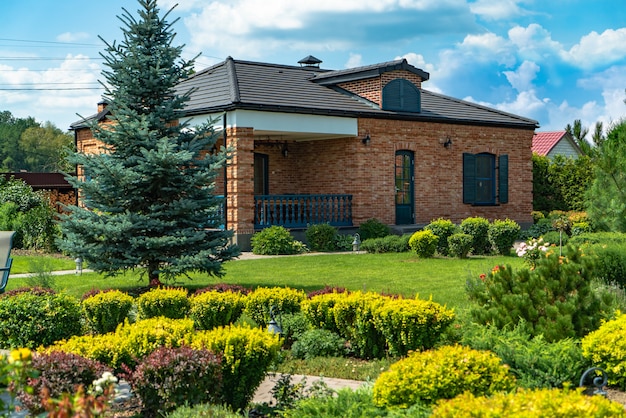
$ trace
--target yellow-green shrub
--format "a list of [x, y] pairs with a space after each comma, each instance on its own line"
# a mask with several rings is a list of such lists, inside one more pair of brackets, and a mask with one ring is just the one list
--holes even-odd
[[270, 320], [270, 308], [274, 308], [274, 313], [286, 314], [300, 312], [300, 303], [307, 297], [303, 291], [290, 288], [272, 287], [274, 288], [261, 287], [248, 294], [245, 300], [245, 313], [258, 324], [263, 327], [267, 326]]
[[390, 370], [381, 374], [376, 381], [373, 388], [373, 401], [379, 406], [407, 408], [419, 402], [428, 404], [433, 403], [440, 399], [450, 399], [466, 391], [476, 395], [490, 395], [499, 391], [507, 391], [515, 388], [515, 379], [506, 365], [502, 365], [500, 359], [493, 353], [486, 351], [479, 351], [461, 346], [446, 346], [436, 350], [412, 353], [407, 357], [391, 365]]
[[191, 305], [189, 315], [194, 321], [197, 330], [208, 330], [220, 326], [224, 326], [234, 322], [240, 317], [245, 305], [245, 297], [241, 294], [237, 292], [231, 292], [209, 291], [195, 295], [190, 298]]
[[418, 299], [391, 299], [386, 301], [375, 310], [373, 314], [374, 325], [385, 338], [389, 353], [394, 356], [404, 356], [410, 351], [432, 348], [438, 340], [440, 335], [454, 320], [454, 312], [431, 300], [427, 301]]
[[340, 300], [346, 297], [346, 293], [331, 292], [314, 296], [308, 299], [303, 300], [301, 304], [301, 310], [305, 316], [314, 327], [328, 330], [339, 333], [338, 327], [335, 322], [334, 311], [335, 304]]
[[133, 306], [134, 300], [131, 296], [118, 290], [100, 292], [82, 301], [83, 316], [87, 326], [92, 332], [102, 334], [114, 331], [118, 325], [126, 319]]
[[194, 331], [193, 320], [189, 319], [174, 320], [163, 317], [158, 317], [138, 321], [132, 325], [127, 321], [119, 325], [115, 332], [101, 335], [73, 337], [65, 341], [61, 341], [50, 347], [47, 351], [62, 351], [76, 354], [99, 361], [118, 370], [124, 364], [132, 367], [141, 359], [161, 347], [178, 347], [184, 344], [189, 344]]
[[625, 417], [624, 407], [620, 404], [609, 400], [601, 396], [588, 396], [577, 390], [540, 389], [542, 390], [521, 390], [515, 393], [500, 393], [487, 397], [481, 396], [477, 397], [470, 393], [463, 394], [451, 400], [440, 401], [432, 413], [431, 418], [451, 418], [512, 417], [539, 418], [547, 417], [556, 418], [578, 418], [589, 417], [602, 418]]
[[626, 389], [626, 314], [620, 314], [613, 320], [604, 322], [597, 330], [590, 333], [585, 336], [582, 341], [583, 356], [588, 359], [596, 366], [602, 368], [607, 372], [609, 379], [609, 384], [618, 386], [622, 389]]
[[137, 298], [138, 318], [144, 319], [162, 316], [173, 319], [180, 319], [184, 318], [188, 315], [190, 307], [190, 302], [186, 290], [181, 288], [155, 288], [143, 294]]
[[281, 342], [279, 337], [260, 328], [253, 328], [233, 326], [226, 326], [207, 331], [199, 331], [193, 336], [192, 347], [197, 349], [205, 348], [217, 353], [222, 353], [222, 374], [224, 399], [226, 403], [234, 409], [244, 408], [252, 398], [257, 388], [263, 380], [270, 365], [276, 360], [281, 346]]
[[374, 312], [379, 306], [383, 305], [388, 298], [373, 292], [362, 292], [358, 291], [346, 295], [337, 301], [333, 309], [336, 325], [340, 335], [350, 341], [357, 355], [363, 358], [379, 358], [384, 356], [386, 347], [385, 338], [375, 326], [373, 320], [374, 316]]
[[439, 241], [439, 237], [434, 234], [431, 230], [420, 230], [412, 234], [409, 240], [409, 246], [413, 252], [414, 252], [421, 258], [429, 258], [433, 256], [436, 250]]

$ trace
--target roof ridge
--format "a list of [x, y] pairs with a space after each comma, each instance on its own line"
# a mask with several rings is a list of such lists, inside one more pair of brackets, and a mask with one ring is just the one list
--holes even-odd
[[229, 92], [231, 97], [231, 101], [234, 103], [240, 103], [240, 91], [236, 68], [235, 67], [234, 60], [230, 55], [225, 62], [226, 64], [227, 74], [230, 80], [231, 80]]

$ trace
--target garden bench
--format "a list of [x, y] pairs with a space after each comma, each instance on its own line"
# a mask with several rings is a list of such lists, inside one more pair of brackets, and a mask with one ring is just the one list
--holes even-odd
[[10, 256], [12, 245], [13, 236], [15, 235], [15, 231], [0, 231], [0, 294], [4, 293], [8, 280], [12, 263], [12, 259]]

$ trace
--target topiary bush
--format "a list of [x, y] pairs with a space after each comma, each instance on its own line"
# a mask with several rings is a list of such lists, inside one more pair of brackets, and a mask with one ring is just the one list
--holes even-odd
[[174, 320], [163, 317], [158, 317], [138, 321], [132, 324], [126, 321], [118, 327], [114, 333], [99, 335], [77, 336], [58, 342], [46, 351], [60, 351], [72, 353], [101, 362], [116, 370], [122, 370], [122, 363], [133, 369], [139, 360], [145, 357], [160, 347], [178, 347], [182, 345], [189, 345], [191, 338], [195, 331], [193, 321], [189, 319]]
[[276, 287], [272, 288], [260, 287], [248, 294], [245, 300], [245, 304], [244, 313], [262, 327], [268, 326], [270, 319], [270, 309], [273, 309], [278, 320], [278, 315], [296, 313], [300, 311], [300, 303], [307, 297], [303, 291], [290, 288], [284, 288]]
[[245, 306], [245, 296], [237, 292], [231, 292], [207, 291], [190, 297], [190, 310], [189, 315], [194, 321], [196, 329], [203, 330], [208, 330], [220, 326], [224, 326], [235, 322], [241, 315]]
[[581, 375], [592, 365], [589, 361], [584, 359], [580, 342], [579, 340], [568, 338], [548, 343], [543, 336], [530, 337], [525, 331], [523, 326], [518, 326], [511, 330], [505, 329], [501, 330], [492, 326], [482, 326], [474, 325], [465, 328], [462, 339], [462, 343], [478, 350], [489, 350], [498, 355], [516, 377], [518, 386], [526, 388], [562, 388], [567, 385], [578, 386]]
[[128, 317], [134, 305], [134, 299], [130, 296], [118, 290], [110, 290], [112, 291], [101, 292], [87, 298], [82, 301], [82, 310], [86, 325], [89, 330], [94, 333], [102, 334], [114, 331], [119, 324], [124, 322]]
[[470, 217], [463, 220], [460, 225], [460, 229], [464, 233], [472, 236], [472, 254], [478, 255], [489, 254], [491, 251], [491, 244], [490, 246], [488, 235], [490, 223], [487, 219], [480, 217]]
[[451, 400], [439, 402], [433, 411], [431, 418], [458, 418], [481, 417], [514, 417], [537, 418], [549, 417], [554, 418], [582, 418], [591, 416], [599, 418], [620, 417], [626, 416], [623, 405], [600, 396], [589, 396], [577, 390], [540, 389], [542, 390], [521, 390], [510, 393], [497, 393], [491, 396], [476, 396], [470, 393], [463, 394]]
[[306, 247], [300, 242], [295, 240], [291, 235], [287, 229], [281, 226], [271, 226], [256, 233], [252, 236], [251, 241], [252, 253], [259, 255], [283, 255], [298, 254], [306, 251]]
[[229, 326], [217, 328], [209, 331], [199, 331], [193, 335], [192, 348], [205, 348], [214, 352], [222, 354], [222, 366], [223, 398], [224, 402], [235, 410], [244, 408], [252, 398], [257, 388], [263, 380], [270, 365], [276, 361], [281, 347], [281, 343], [279, 337], [260, 328], [253, 328]]
[[174, 410], [180, 405], [192, 406], [203, 403], [219, 403], [221, 399], [222, 385], [220, 357], [205, 349], [193, 349], [186, 346], [175, 348], [161, 347], [140, 361], [136, 369], [127, 376], [133, 392], [141, 400], [142, 416], [147, 417], [159, 417]]
[[327, 252], [336, 250], [336, 238], [338, 233], [336, 228], [327, 223], [309, 225], [305, 233], [308, 245], [311, 250]]
[[156, 288], [144, 293], [138, 297], [136, 301], [138, 314], [138, 319], [147, 319], [161, 316], [172, 319], [181, 319], [188, 316], [190, 308], [190, 301], [186, 290], [182, 288]]
[[433, 256], [437, 248], [438, 243], [439, 239], [432, 231], [428, 230], [417, 231], [412, 234], [409, 240], [409, 245], [412, 251], [416, 253], [420, 258], [429, 258]]
[[317, 357], [341, 357], [347, 354], [346, 340], [337, 334], [331, 331], [323, 329], [312, 329], [302, 333], [292, 346], [291, 351], [293, 357], [300, 359], [311, 359]]
[[448, 254], [452, 257], [460, 258], [462, 259], [467, 258], [472, 249], [472, 244], [473, 240], [471, 235], [463, 233], [455, 233], [448, 237]]
[[449, 247], [448, 238], [454, 234], [457, 230], [457, 226], [451, 221], [443, 218], [439, 218], [439, 219], [431, 221], [424, 229], [432, 231], [434, 235], [438, 236], [437, 251], [440, 255], [447, 256], [449, 252]]
[[405, 358], [391, 365], [390, 370], [382, 373], [374, 383], [373, 392], [374, 403], [379, 406], [406, 408], [418, 403], [431, 404], [441, 399], [451, 399], [465, 392], [477, 395], [492, 395], [500, 391], [509, 391], [515, 387], [515, 378], [496, 355], [487, 351], [478, 351], [464, 346], [445, 346], [435, 350], [411, 353]]
[[[29, 377], [25, 382], [32, 390], [23, 390], [19, 392], [18, 398], [22, 404], [33, 416], [44, 412], [43, 403], [44, 397], [58, 398], [64, 393], [74, 393], [78, 386], [88, 387], [105, 372], [110, 371], [106, 366], [98, 362], [74, 354], [61, 352], [54, 352], [50, 353], [41, 353], [34, 356], [31, 363], [31, 369], [35, 371], [36, 377]], [[44, 395], [44, 390], [49, 393]]]
[[554, 248], [548, 251], [545, 256], [537, 260], [534, 270], [523, 268], [515, 270], [509, 266], [495, 266], [491, 273], [472, 279], [468, 279], [466, 288], [469, 299], [472, 303], [470, 314], [478, 324], [491, 324], [500, 329], [521, 324], [531, 336], [543, 335], [547, 341], [552, 342], [565, 338], [582, 337], [599, 326], [607, 308], [594, 292], [591, 286], [593, 275], [593, 257], [585, 256], [579, 249], [569, 246], [564, 248], [562, 257]]
[[609, 379], [608, 384], [618, 386], [621, 390], [626, 390], [626, 369], [624, 366], [626, 363], [626, 314], [620, 313], [615, 319], [605, 322], [596, 330], [591, 332], [582, 339], [582, 348], [584, 357], [591, 361], [594, 365], [603, 369], [607, 372]]
[[488, 238], [492, 248], [499, 254], [504, 255], [510, 255], [511, 250], [515, 241], [519, 238], [520, 230], [520, 226], [515, 221], [508, 219], [503, 220], [494, 220], [492, 224], [490, 224], [488, 231]]
[[372, 253], [405, 252], [409, 250], [409, 243], [410, 235], [406, 234], [401, 236], [395, 235], [389, 235], [382, 238], [371, 238], [362, 242], [360, 249], [367, 252]]
[[7, 293], [0, 296], [0, 347], [5, 348], [17, 348], [22, 347], [35, 348], [41, 345], [48, 346], [59, 340], [65, 339], [82, 333], [82, 314], [80, 302], [74, 297], [64, 294], [58, 294], [26, 290], [18, 293]]
[[455, 317], [454, 312], [431, 300], [427, 301], [416, 299], [387, 299], [373, 311], [372, 320], [377, 330], [384, 336], [388, 350], [388, 354], [392, 356], [403, 356], [411, 351], [428, 349], [434, 347], [442, 333], [453, 322]]
[[362, 223], [359, 227], [358, 231], [361, 241], [373, 238], [382, 238], [386, 236], [392, 234], [389, 226], [381, 222], [375, 218], [371, 218]]

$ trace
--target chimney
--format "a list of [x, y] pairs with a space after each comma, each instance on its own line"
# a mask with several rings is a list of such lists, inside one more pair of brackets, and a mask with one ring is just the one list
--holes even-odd
[[98, 106], [97, 109], [98, 113], [102, 112], [107, 106], [108, 104], [108, 102], [104, 100], [102, 101], [101, 101], [96, 105]]
[[298, 61], [298, 63], [302, 66], [300, 67], [305, 67], [320, 68], [320, 63], [321, 65], [322, 61], [315, 57], [311, 55], [310, 55]]

